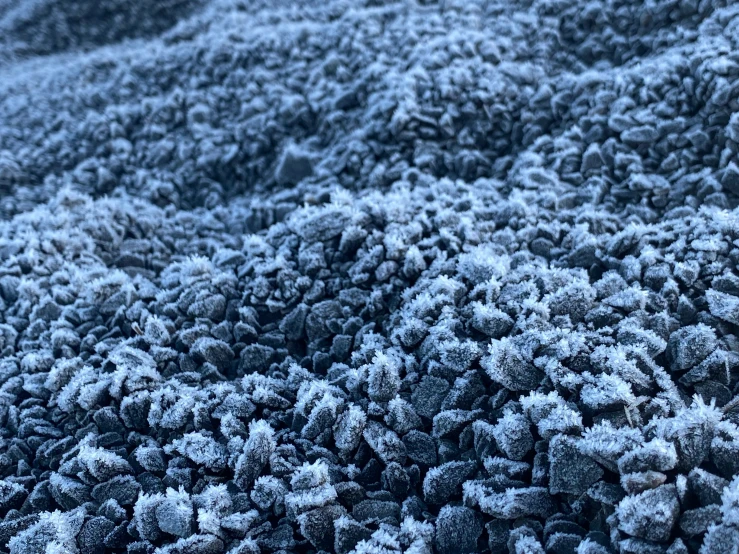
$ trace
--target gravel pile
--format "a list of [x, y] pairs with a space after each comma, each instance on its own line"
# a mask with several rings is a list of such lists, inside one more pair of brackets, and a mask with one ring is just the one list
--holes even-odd
[[738, 554], [739, 537], [739, 5], [728, 0], [401, 0], [135, 0], [0, 0], [0, 551], [15, 554], [312, 554]]

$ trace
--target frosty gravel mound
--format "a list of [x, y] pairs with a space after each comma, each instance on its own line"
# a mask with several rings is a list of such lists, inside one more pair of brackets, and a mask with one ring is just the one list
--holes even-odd
[[77, 2], [0, 0], [0, 526], [0, 551], [15, 554], [472, 554], [739, 554], [739, 6], [727, 1], [619, 0], [270, 1], [192, 0]]

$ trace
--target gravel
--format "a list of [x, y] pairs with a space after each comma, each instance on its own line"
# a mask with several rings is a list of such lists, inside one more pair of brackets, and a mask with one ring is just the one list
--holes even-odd
[[739, 6], [725, 0], [684, 1], [560, 0], [210, 0], [104, 1], [0, 0], [0, 551], [15, 554], [503, 553], [518, 554], [736, 554], [739, 527]]

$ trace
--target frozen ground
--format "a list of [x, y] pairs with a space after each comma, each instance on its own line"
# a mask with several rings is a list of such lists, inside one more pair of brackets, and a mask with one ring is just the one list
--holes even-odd
[[0, 0], [0, 550], [17, 554], [237, 554], [330, 552], [364, 554], [738, 554], [739, 537], [739, 5], [728, 0], [402, 0]]

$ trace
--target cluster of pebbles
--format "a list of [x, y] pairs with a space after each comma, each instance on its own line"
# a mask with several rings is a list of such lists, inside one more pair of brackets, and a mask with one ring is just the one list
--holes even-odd
[[471, 554], [738, 554], [739, 539], [739, 5], [728, 0], [284, 0], [0, 1], [0, 551], [15, 554]]

